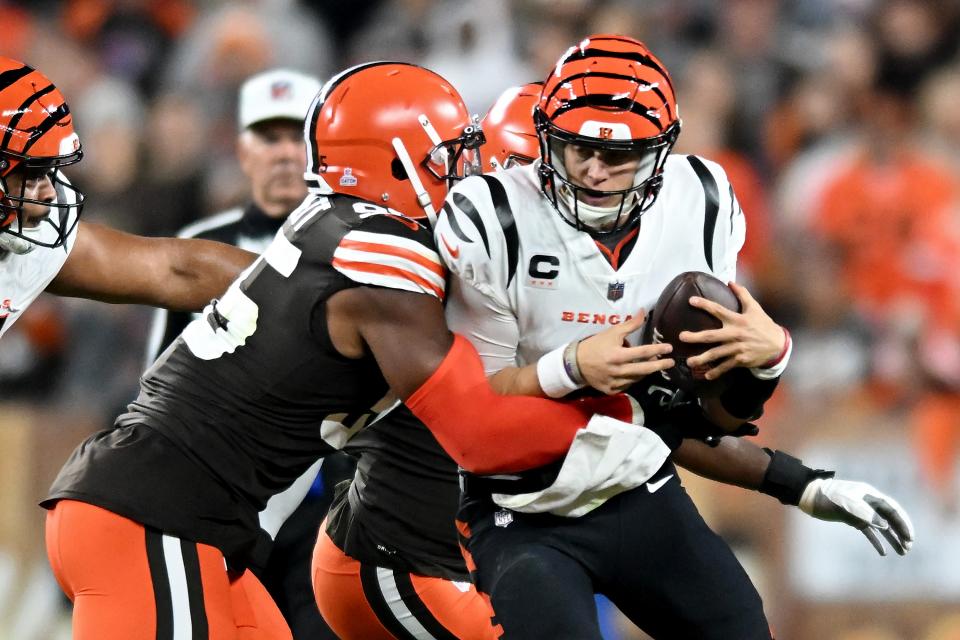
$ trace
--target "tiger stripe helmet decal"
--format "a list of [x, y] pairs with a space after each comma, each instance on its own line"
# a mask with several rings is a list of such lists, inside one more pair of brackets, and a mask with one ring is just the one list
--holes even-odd
[[[73, 127], [73, 117], [63, 95], [44, 74], [19, 61], [0, 56], [0, 249], [18, 250], [10, 246], [29, 246], [24, 244], [54, 247], [62, 245], [74, 227], [83, 205], [83, 195], [56, 171], [61, 167], [78, 162], [82, 157], [81, 143]], [[48, 175], [58, 193], [56, 203], [41, 203], [25, 198], [24, 187], [26, 179], [18, 180], [19, 190], [10, 188], [10, 176], [19, 171], [25, 176]], [[28, 204], [50, 207], [50, 213], [44, 220], [56, 229], [56, 234], [43, 236], [31, 230], [22, 217], [23, 207]], [[14, 241], [9, 235], [19, 239], [20, 245], [10, 245]], [[67, 215], [72, 207], [76, 215]]]
[[[540, 177], [544, 192], [564, 219], [570, 224], [596, 232], [619, 231], [638, 223], [640, 215], [653, 204], [662, 185], [663, 167], [680, 131], [681, 126], [673, 83], [665, 66], [643, 43], [629, 37], [616, 35], [592, 35], [566, 50], [546, 78], [534, 115], [540, 148]], [[577, 196], [583, 189], [568, 179], [563, 163], [563, 149], [568, 145], [630, 153], [640, 160], [632, 188], [601, 193], [620, 196], [619, 206], [603, 209], [584, 206]]]

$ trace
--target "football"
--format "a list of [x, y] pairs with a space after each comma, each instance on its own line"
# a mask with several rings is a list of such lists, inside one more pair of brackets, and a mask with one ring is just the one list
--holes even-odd
[[687, 358], [701, 354], [714, 345], [686, 343], [679, 340], [679, 334], [683, 331], [698, 331], [722, 328], [722, 322], [710, 314], [689, 304], [690, 297], [697, 296], [710, 300], [737, 312], [741, 311], [740, 302], [729, 286], [712, 275], [703, 272], [692, 271], [681, 273], [667, 284], [647, 318], [642, 331], [643, 344], [666, 342], [673, 346], [672, 358], [677, 362], [676, 366], [663, 372], [664, 377], [681, 389], [689, 391], [705, 391], [704, 386], [709, 384], [703, 376], [708, 369], [691, 369], [686, 363]]

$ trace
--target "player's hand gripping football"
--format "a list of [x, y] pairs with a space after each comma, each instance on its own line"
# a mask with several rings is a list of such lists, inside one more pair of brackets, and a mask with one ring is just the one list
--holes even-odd
[[685, 343], [717, 344], [700, 355], [686, 359], [691, 370], [712, 365], [705, 375], [708, 380], [714, 380], [735, 367], [759, 367], [777, 358], [784, 348], [787, 337], [782, 327], [772, 320], [745, 287], [731, 281], [729, 285], [741, 302], [742, 312], [738, 313], [712, 301], [697, 296], [691, 297], [690, 304], [711, 314], [723, 323], [723, 328], [696, 332], [684, 331], [678, 337]]
[[646, 316], [645, 311], [641, 309], [634, 317], [627, 321], [611, 327], [580, 342], [577, 349], [577, 361], [582, 376], [589, 386], [606, 394], [610, 394], [622, 392], [651, 373], [668, 369], [676, 364], [672, 358], [664, 357], [672, 351], [672, 347], [669, 343], [631, 346], [627, 339], [629, 335], [641, 329]]
[[842, 522], [862, 531], [880, 555], [885, 556], [886, 552], [876, 532], [880, 532], [894, 551], [903, 556], [909, 550], [914, 542], [914, 528], [906, 511], [892, 498], [863, 482], [840, 480], [832, 478], [818, 478], [811, 481], [804, 490], [798, 506], [806, 513], [821, 520]]

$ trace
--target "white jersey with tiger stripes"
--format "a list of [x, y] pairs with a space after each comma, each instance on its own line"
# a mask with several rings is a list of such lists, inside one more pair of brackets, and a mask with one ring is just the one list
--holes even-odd
[[643, 214], [635, 247], [615, 271], [587, 232], [577, 230], [563, 220], [541, 191], [536, 164], [466, 179], [451, 190], [435, 228], [436, 245], [451, 274], [446, 311], [449, 328], [466, 336], [479, 350], [488, 375], [506, 367], [535, 363], [542, 355], [574, 339], [584, 338], [651, 308], [665, 285], [677, 274], [691, 270], [706, 271], [727, 282], [736, 277], [736, 259], [745, 237], [744, 217], [723, 169], [716, 163], [694, 156], [672, 155], [666, 162], [663, 187], [654, 205]]

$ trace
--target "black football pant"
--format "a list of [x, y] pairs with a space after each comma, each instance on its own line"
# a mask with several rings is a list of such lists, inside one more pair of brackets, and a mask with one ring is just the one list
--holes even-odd
[[497, 622], [502, 625], [506, 639], [601, 639], [593, 593], [605, 594], [633, 623], [658, 640], [770, 640], [771, 635], [759, 595], [727, 544], [707, 526], [679, 481], [672, 463], [668, 463], [648, 483], [614, 498], [581, 518], [566, 518], [545, 514], [526, 514], [504, 511], [487, 501], [468, 494], [459, 518], [467, 523], [465, 545], [477, 568], [474, 578], [479, 591], [490, 594]]

